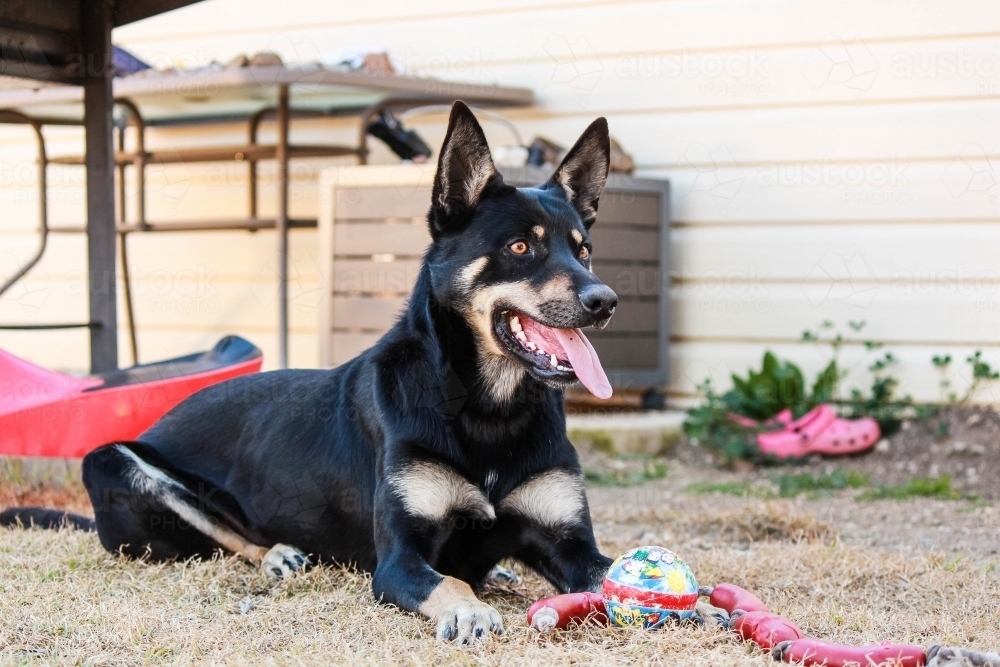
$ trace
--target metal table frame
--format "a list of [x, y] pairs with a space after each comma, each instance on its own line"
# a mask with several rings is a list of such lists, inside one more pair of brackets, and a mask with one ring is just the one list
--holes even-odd
[[[316, 219], [294, 220], [288, 216], [288, 161], [295, 158], [354, 156], [363, 165], [369, 155], [367, 125], [385, 109], [400, 111], [420, 106], [448, 104], [459, 98], [479, 107], [521, 106], [533, 103], [531, 90], [472, 84], [458, 84], [411, 77], [336, 71], [320, 68], [265, 67], [115, 79], [113, 105], [123, 111], [123, 120], [110, 129], [118, 141], [108, 163], [118, 173], [116, 198], [113, 193], [106, 201], [117, 201], [117, 211], [110, 207], [116, 223], [110, 227], [110, 245], [103, 237], [103, 231], [93, 224], [95, 207], [101, 200], [91, 190], [91, 134], [89, 126], [87, 156], [48, 157], [42, 129], [45, 125], [83, 125], [83, 121], [70, 118], [26, 114], [25, 107], [74, 104], [88, 99], [82, 88], [54, 87], [30, 91], [17, 89], [0, 92], [0, 123], [24, 123], [33, 129], [38, 146], [39, 248], [26, 264], [0, 287], [0, 295], [22, 277], [43, 257], [49, 233], [89, 233], [91, 321], [80, 324], [60, 324], [3, 328], [57, 328], [86, 327], [91, 329], [91, 367], [95, 371], [117, 366], [116, 298], [114, 285], [115, 235], [119, 237], [125, 306], [133, 358], [139, 363], [128, 269], [127, 234], [148, 232], [276, 229], [278, 237], [279, 273], [278, 323], [280, 368], [288, 365], [288, 230], [293, 227], [316, 227]], [[160, 223], [147, 221], [145, 207], [145, 169], [151, 164], [222, 162], [235, 160], [248, 163], [248, 218]], [[248, 115], [145, 120], [136, 99], [186, 88], [214, 91], [277, 86], [277, 104], [268, 104]], [[194, 124], [229, 122], [242, 119], [248, 125], [248, 142], [243, 145], [160, 151], [147, 151], [145, 133], [149, 125]], [[80, 165], [88, 168], [88, 226], [84, 227], [53, 227], [48, 219], [46, 169], [48, 164]], [[296, 145], [289, 142], [289, 129], [292, 117], [310, 118], [352, 115], [360, 117], [357, 145]], [[292, 86], [313, 88], [329, 86], [379, 93], [379, 100], [371, 105], [328, 109], [292, 108]], [[257, 162], [274, 159], [277, 163], [278, 209], [275, 219], [258, 218]], [[137, 221], [126, 220], [125, 169], [135, 168]], [[272, 116], [279, 127], [275, 145], [261, 145], [257, 139], [261, 123]], [[126, 151], [125, 131], [128, 126], [136, 128], [136, 146]], [[100, 274], [109, 289], [94, 290], [95, 266]], [[110, 336], [100, 336], [110, 328]]]

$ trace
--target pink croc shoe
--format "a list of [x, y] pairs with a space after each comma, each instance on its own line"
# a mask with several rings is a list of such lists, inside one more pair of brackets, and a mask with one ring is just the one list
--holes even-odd
[[830, 405], [822, 404], [799, 419], [787, 424], [783, 430], [759, 434], [757, 440], [762, 453], [773, 456], [779, 459], [802, 458], [811, 454], [838, 455], [858, 453], [874, 447], [879, 438], [880, 432], [876, 421], [868, 417], [856, 420], [848, 420], [838, 417]]
[[854, 420], [838, 418], [814, 440], [808, 446], [809, 452], [831, 456], [860, 453], [874, 447], [880, 438], [880, 429], [877, 422], [869, 416]]

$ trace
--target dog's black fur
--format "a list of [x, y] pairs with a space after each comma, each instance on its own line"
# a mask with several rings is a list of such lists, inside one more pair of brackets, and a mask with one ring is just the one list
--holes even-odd
[[[589, 235], [608, 170], [609, 144], [606, 121], [599, 119], [588, 128], [548, 183], [521, 191], [505, 184], [494, 168], [482, 130], [466, 105], [455, 103], [441, 154], [428, 218], [432, 239], [409, 303], [394, 327], [372, 348], [335, 370], [287, 370], [240, 377], [202, 390], [183, 402], [134, 442], [109, 444], [90, 453], [83, 462], [84, 481], [93, 504], [99, 538], [108, 550], [157, 560], [209, 556], [222, 546], [260, 561], [274, 575], [288, 574], [306, 563], [305, 554], [320, 561], [351, 564], [373, 573], [374, 594], [382, 600], [436, 619], [440, 638], [467, 641], [502, 630], [497, 612], [475, 598], [467, 584], [478, 586], [501, 560], [512, 556], [541, 573], [561, 591], [594, 590], [611, 562], [596, 547], [576, 453], [566, 437], [562, 387], [575, 380], [574, 372], [544, 367], [511, 343], [507, 311], [523, 312], [550, 326], [569, 328], [606, 324], [617, 298], [589, 269]], [[527, 243], [528, 253], [511, 252], [517, 240]]]

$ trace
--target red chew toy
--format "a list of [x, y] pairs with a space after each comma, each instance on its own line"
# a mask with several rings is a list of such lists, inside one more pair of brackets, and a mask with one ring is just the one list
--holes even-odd
[[765, 650], [769, 650], [778, 643], [802, 638], [804, 634], [798, 626], [789, 620], [770, 612], [762, 611], [752, 611], [738, 616], [733, 623], [733, 629], [746, 641], [752, 641]]
[[571, 621], [581, 623], [589, 620], [595, 624], [608, 625], [608, 618], [606, 614], [604, 600], [601, 594], [589, 592], [582, 592], [558, 595], [538, 600], [529, 609], [527, 615], [528, 624], [533, 628], [541, 632], [545, 632], [555, 629], [564, 629]]
[[731, 614], [738, 609], [747, 612], [759, 611], [764, 612], [770, 611], [762, 601], [750, 592], [738, 586], [726, 583], [722, 583], [715, 586], [710, 595], [710, 604], [723, 609]]
[[895, 667], [919, 667], [925, 664], [925, 653], [923, 649], [914, 645], [893, 644], [886, 642], [879, 645], [860, 646], [850, 646], [830, 643], [810, 638], [804, 638], [776, 645], [772, 653], [775, 659], [806, 666], [821, 665], [828, 667], [844, 667], [848, 665], [861, 665], [867, 667], [873, 667], [891, 664]]

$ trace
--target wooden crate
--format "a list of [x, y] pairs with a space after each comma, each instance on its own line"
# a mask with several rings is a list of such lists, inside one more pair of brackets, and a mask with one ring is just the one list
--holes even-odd
[[[433, 166], [398, 165], [345, 167], [327, 170], [322, 174], [319, 224], [320, 264], [329, 293], [320, 318], [320, 365], [335, 366], [344, 363], [372, 345], [392, 324], [402, 308], [416, 278], [422, 254], [430, 242], [426, 219], [433, 178]], [[603, 331], [587, 331], [614, 387], [660, 387], [667, 383], [669, 312], [668, 254], [669, 246], [669, 185], [666, 181], [635, 178], [612, 174], [601, 200], [597, 224], [591, 232], [594, 248], [593, 271], [619, 294], [619, 306], [610, 326]], [[538, 168], [502, 169], [505, 181], [515, 185], [537, 185], [549, 175]]]

